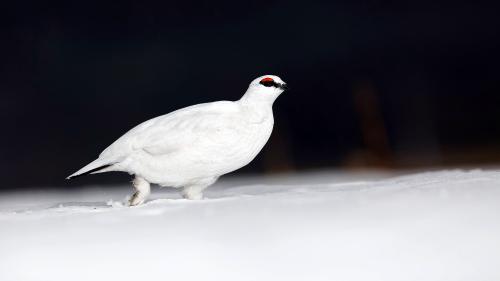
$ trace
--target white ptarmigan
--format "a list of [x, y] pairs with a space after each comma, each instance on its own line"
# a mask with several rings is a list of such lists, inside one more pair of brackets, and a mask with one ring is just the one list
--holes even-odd
[[203, 190], [213, 183], [222, 175], [241, 168], [253, 160], [267, 142], [271, 134], [274, 122], [272, 109], [273, 101], [286, 89], [286, 85], [278, 76], [266, 75], [257, 78], [251, 82], [246, 92], [239, 101], [220, 101], [189, 106], [143, 122], [126, 133], [102, 152], [97, 159], [68, 177], [68, 179], [87, 174], [115, 171], [120, 171], [135, 175], [133, 182], [135, 192], [129, 200], [131, 206], [142, 204], [150, 193], [150, 183], [178, 188], [183, 187], [183, 196], [188, 199], [201, 199]]

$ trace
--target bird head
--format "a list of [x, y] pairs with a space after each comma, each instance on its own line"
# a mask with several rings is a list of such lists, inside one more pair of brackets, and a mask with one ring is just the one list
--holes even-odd
[[258, 77], [251, 82], [247, 91], [244, 96], [244, 98], [249, 99], [263, 101], [270, 101], [271, 103], [283, 92], [287, 89], [287, 85], [282, 79], [277, 76], [273, 75], [266, 75]]

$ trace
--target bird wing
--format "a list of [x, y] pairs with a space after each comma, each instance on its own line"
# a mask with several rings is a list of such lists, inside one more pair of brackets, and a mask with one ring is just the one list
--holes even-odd
[[175, 152], [180, 150], [203, 146], [208, 144], [219, 146], [224, 146], [238, 138], [239, 133], [242, 128], [241, 119], [237, 113], [240, 108], [233, 102], [224, 101], [197, 105], [181, 109], [168, 114], [147, 121], [133, 128], [105, 150], [101, 153], [100, 158], [117, 159], [124, 157], [131, 153], [138, 150], [142, 150], [152, 155], [161, 155]]

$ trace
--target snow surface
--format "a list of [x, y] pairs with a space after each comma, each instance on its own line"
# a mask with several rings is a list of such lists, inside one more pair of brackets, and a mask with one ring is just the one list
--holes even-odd
[[195, 201], [180, 199], [177, 192], [167, 189], [153, 189], [153, 198], [141, 206], [130, 208], [122, 204], [131, 187], [111, 188], [87, 188], [80, 190], [10, 193], [0, 194], [0, 281], [47, 280], [334, 280], [500, 280], [500, 172], [475, 170], [470, 172], [457, 170], [415, 174], [388, 178], [386, 174], [343, 174], [329, 172], [269, 178], [227, 179], [206, 191], [207, 200]]

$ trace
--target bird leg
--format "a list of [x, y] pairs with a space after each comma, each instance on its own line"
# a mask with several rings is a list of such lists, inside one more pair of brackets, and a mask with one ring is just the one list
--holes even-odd
[[135, 191], [131, 198], [129, 200], [129, 205], [131, 206], [141, 205], [150, 194], [150, 183], [148, 182], [144, 179], [142, 177], [136, 176], [133, 181], [133, 185], [135, 189]]
[[201, 200], [203, 197], [203, 190], [207, 188], [209, 186], [207, 185], [191, 185], [183, 188], [182, 194], [185, 199], [196, 200]]
[[217, 176], [212, 178], [206, 178], [202, 180], [200, 180], [193, 184], [184, 187], [182, 193], [183, 197], [186, 199], [195, 200], [199, 200], [203, 199], [203, 190], [205, 189], [212, 184], [217, 180]]

